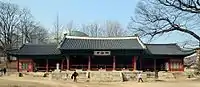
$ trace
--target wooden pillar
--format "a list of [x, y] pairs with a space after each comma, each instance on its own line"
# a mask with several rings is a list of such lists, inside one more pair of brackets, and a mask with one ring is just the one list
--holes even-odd
[[19, 58], [17, 58], [17, 70], [19, 73]]
[[116, 66], [116, 59], [114, 55], [113, 57], [113, 72], [115, 70]]
[[67, 70], [69, 70], [70, 69], [69, 65], [70, 61], [69, 63], [69, 57], [70, 56], [66, 57], [67, 65]]
[[91, 58], [92, 57], [88, 56], [88, 69], [86, 69], [90, 71], [91, 69]]
[[134, 66], [134, 57], [132, 57], [132, 63], [133, 71], [135, 69]]
[[168, 66], [170, 72], [171, 70], [171, 62], [169, 58], [168, 62]]
[[33, 71], [33, 63], [32, 58], [29, 62], [28, 67], [28, 71], [31, 72]]
[[155, 78], [158, 78], [158, 72], [156, 68], [157, 68], [156, 65], [156, 59], [154, 59], [154, 66]]
[[142, 58], [140, 56], [140, 70], [142, 70]]
[[183, 64], [184, 64], [183, 60], [181, 60], [180, 65], [180, 66], [181, 71], [185, 71], [184, 70]]
[[183, 59], [181, 65], [182, 71], [184, 71], [184, 63]]
[[154, 71], [156, 71], [156, 59], [154, 59]]
[[132, 58], [132, 62], [133, 70], [136, 70], [136, 57], [134, 55]]
[[62, 59], [61, 64], [61, 70], [63, 70], [63, 67], [64, 59]]
[[48, 72], [48, 67], [49, 69], [48, 64], [48, 59], [46, 59], [46, 72]]
[[182, 71], [181, 64], [181, 62], [178, 62], [178, 71]]

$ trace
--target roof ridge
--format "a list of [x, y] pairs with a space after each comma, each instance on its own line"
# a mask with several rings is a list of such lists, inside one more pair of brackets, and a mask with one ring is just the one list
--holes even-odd
[[54, 44], [37, 44], [27, 43], [23, 44], [26, 45], [33, 45], [44, 46], [51, 45], [52, 46], [53, 45], [58, 46]]
[[177, 43], [167, 43], [161, 44], [163, 43], [159, 44], [146, 44], [145, 42], [145, 45], [177, 45]]
[[105, 41], [105, 39], [109, 40], [116, 39], [137, 39], [137, 37], [86, 37], [72, 36], [66, 36], [65, 38], [78, 39], [104, 39]]

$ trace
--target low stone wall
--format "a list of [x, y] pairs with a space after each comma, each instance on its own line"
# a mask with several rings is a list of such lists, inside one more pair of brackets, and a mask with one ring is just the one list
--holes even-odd
[[[63, 80], [70, 80], [73, 73], [73, 71], [65, 71], [63, 72], [54, 72], [50, 73], [49, 78], [50, 79]], [[82, 72], [77, 72], [79, 75], [77, 79], [80, 81], [87, 81], [87, 76], [88, 72], [84, 71], [80, 71]]]
[[159, 79], [162, 80], [178, 80], [179, 78], [179, 80], [183, 79], [187, 79], [188, 77], [186, 73], [187, 72], [159, 72], [158, 75], [159, 75]]
[[23, 75], [27, 75], [35, 77], [44, 77], [45, 72], [21, 72]]
[[[137, 80], [137, 76], [138, 72], [128, 71], [78, 71], [76, 72], [80, 75], [77, 77], [78, 81], [82, 81], [86, 82], [90, 81], [95, 82], [113, 82], [128, 81], [135, 81]], [[52, 72], [50, 76], [50, 79], [58, 79], [56, 80], [62, 79], [67, 80], [71, 79], [71, 74], [72, 76], [73, 71], [67, 71], [63, 72]], [[144, 80], [145, 81], [149, 80], [151, 78], [155, 78], [151, 76], [147, 76], [147, 75], [146, 71], [145, 73], [142, 73], [142, 76]]]
[[[120, 76], [120, 72], [111, 72], [95, 71], [78, 71], [76, 72], [80, 75], [77, 77], [78, 81], [81, 81], [86, 82], [91, 81], [96, 82], [94, 81], [99, 82], [106, 82], [111, 81], [109, 82], [113, 81], [118, 82], [118, 81], [122, 81], [122, 77]], [[60, 79], [64, 80], [68, 80], [72, 78], [71, 77], [73, 73], [73, 71], [67, 71], [63, 72], [54, 72], [50, 73], [50, 74], [49, 78], [51, 79], [62, 80]]]
[[160, 80], [174, 80], [175, 79], [173, 74], [168, 72], [158, 72], [158, 76]]
[[[140, 73], [136, 71], [135, 72], [131, 71], [125, 71], [127, 72], [122, 72], [123, 80], [126, 81], [137, 81], [138, 80], [137, 75]], [[154, 72], [142, 72], [142, 77], [144, 81], [150, 81], [154, 80], [155, 74]]]
[[175, 79], [184, 79], [188, 78], [187, 74], [184, 72], [174, 72], [172, 73]]
[[137, 74], [138, 73], [134, 72], [127, 71], [125, 72], [121, 72], [123, 81], [125, 81], [136, 80]]
[[[134, 71], [136, 72], [130, 71], [78, 71], [76, 72], [80, 75], [77, 78], [79, 82], [86, 82], [90, 81], [95, 82], [112, 82], [129, 81], [137, 81], [137, 74], [140, 72]], [[72, 80], [71, 77], [74, 71], [64, 71], [60, 72], [53, 72], [49, 73], [49, 79], [62, 80]], [[159, 72], [158, 75], [159, 76], [158, 80], [173, 80], [181, 78], [187, 78], [185, 77], [187, 76], [180, 72], [181, 73], [169, 72]], [[151, 81], [155, 81], [155, 73], [153, 72], [142, 72], [142, 76], [144, 81], [147, 82]], [[43, 76], [44, 74], [45, 73], [41, 73], [37, 72], [39, 73], [33, 73], [29, 75], [38, 76]]]
[[106, 71], [99, 71], [97, 72], [90, 72], [90, 76], [89, 80], [95, 82], [93, 81], [102, 82], [118, 82], [122, 81], [122, 77], [121, 72], [109, 71], [104, 72]]

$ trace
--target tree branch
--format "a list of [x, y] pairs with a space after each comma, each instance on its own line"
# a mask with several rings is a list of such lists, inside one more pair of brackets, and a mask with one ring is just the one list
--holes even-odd
[[[174, 7], [174, 8], [184, 11], [194, 13], [200, 13], [200, 7], [199, 0], [196, 1], [196, 2], [193, 0], [191, 0], [191, 1], [187, 3], [182, 0], [175, 0], [171, 1], [165, 0], [158, 0], [160, 3], [166, 6]], [[190, 2], [193, 2], [193, 4], [190, 4]]]

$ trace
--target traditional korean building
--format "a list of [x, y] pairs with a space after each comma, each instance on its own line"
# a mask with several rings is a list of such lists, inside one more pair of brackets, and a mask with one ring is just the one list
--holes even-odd
[[48, 71], [56, 69], [56, 64], [59, 63], [60, 69], [63, 70], [73, 70], [77, 69], [86, 71], [87, 70], [95, 71], [102, 70], [110, 71], [114, 70], [118, 71], [125, 70], [131, 71], [140, 70], [146, 71], [147, 70], [154, 71], [152, 70], [175, 71], [184, 71], [183, 62], [183, 58], [193, 53], [193, 51], [186, 51], [182, 49], [176, 44], [145, 44], [137, 37], [114, 37], [104, 38], [88, 37], [66, 36], [63, 40], [60, 45], [51, 45], [29, 44], [25, 44], [17, 51], [9, 54], [13, 56], [17, 57], [17, 67], [18, 71], [27, 71], [31, 72], [35, 70], [42, 71]]

